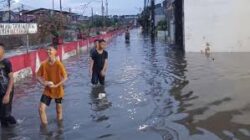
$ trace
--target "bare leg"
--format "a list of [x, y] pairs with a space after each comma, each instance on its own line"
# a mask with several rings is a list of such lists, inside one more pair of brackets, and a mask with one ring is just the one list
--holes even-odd
[[57, 120], [60, 121], [64, 120], [63, 119], [63, 113], [62, 108], [62, 104], [56, 104]]
[[42, 125], [47, 125], [48, 124], [46, 112], [46, 108], [47, 108], [46, 104], [42, 103], [40, 103], [39, 110], [40, 118]]

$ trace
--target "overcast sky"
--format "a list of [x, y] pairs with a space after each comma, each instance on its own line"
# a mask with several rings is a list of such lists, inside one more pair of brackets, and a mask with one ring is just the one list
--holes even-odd
[[[133, 14], [137, 14], [143, 6], [144, 0], [108, 0], [109, 4], [109, 14], [114, 15]], [[101, 14], [101, 0], [62, 0], [64, 10], [69, 10], [67, 9], [72, 8], [72, 11], [75, 12], [80, 13], [84, 13], [84, 15], [90, 15], [91, 13], [91, 7], [93, 7], [94, 11], [94, 13], [99, 14]], [[24, 4], [34, 8], [38, 8], [42, 7], [47, 8], [52, 8], [52, 0], [15, 0], [18, 1]], [[55, 2], [55, 8], [58, 9], [59, 9], [59, 0], [54, 0]], [[90, 2], [92, 2], [87, 6], [89, 7], [83, 9], [81, 5], [85, 5]], [[158, 2], [163, 1], [161, 0], [155, 0]]]

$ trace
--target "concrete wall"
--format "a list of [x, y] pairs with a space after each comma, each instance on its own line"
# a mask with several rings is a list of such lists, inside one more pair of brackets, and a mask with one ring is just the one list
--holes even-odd
[[[47, 59], [47, 55], [46, 50], [42, 49], [31, 52], [27, 53], [29, 54], [24, 54], [13, 56], [9, 58], [8, 58], [11, 62], [13, 67], [15, 82], [20, 80], [28, 76], [34, 75], [40, 66], [43, 61]], [[108, 34], [101, 35], [94, 37], [86, 39], [88, 40], [84, 40], [78, 41], [65, 43], [58, 47], [58, 58], [62, 61], [69, 58], [69, 57], [74, 56], [81, 52], [86, 52], [90, 49], [89, 48], [94, 46], [94, 40], [102, 38], [103, 39], [107, 40], [107, 41], [111, 39], [115, 36], [124, 31], [122, 30], [118, 31], [117, 31], [106, 33]]]
[[187, 52], [198, 52], [205, 49], [205, 43], [209, 43], [212, 52], [250, 52], [250, 17], [249, 19], [250, 11], [250, 0], [184, 0], [184, 9], [185, 15], [184, 19], [185, 23], [184, 27], [185, 33], [185, 47]]

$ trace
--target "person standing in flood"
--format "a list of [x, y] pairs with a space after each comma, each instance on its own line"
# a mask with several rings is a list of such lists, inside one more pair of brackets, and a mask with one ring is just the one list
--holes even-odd
[[91, 49], [89, 53], [90, 53], [90, 57], [91, 59], [92, 55], [99, 46], [99, 39], [97, 39], [94, 41], [95, 45], [92, 49], [91, 47]]
[[5, 46], [4, 44], [0, 44], [0, 102], [0, 112], [1, 126], [4, 127], [8, 127], [9, 125], [13, 125], [17, 123], [14, 117], [12, 115], [11, 117], [12, 105], [14, 90], [14, 79], [13, 75], [12, 66], [11, 62], [7, 59], [4, 58], [5, 52]]
[[46, 108], [50, 105], [52, 99], [54, 99], [56, 104], [56, 108], [57, 118], [58, 122], [61, 122], [63, 118], [62, 107], [62, 102], [64, 95], [64, 90], [63, 85], [67, 79], [67, 73], [63, 64], [58, 60], [57, 59], [56, 55], [57, 53], [56, 48], [52, 47], [47, 48], [48, 60], [44, 61], [41, 65], [37, 73], [37, 78], [40, 83], [44, 86], [44, 91], [40, 101], [39, 112], [42, 125], [47, 125], [48, 123], [46, 112]]
[[130, 41], [130, 34], [129, 29], [128, 27], [125, 33], [125, 41], [128, 42]]
[[99, 39], [99, 44], [96, 50], [92, 53], [90, 65], [90, 72], [91, 78], [92, 76], [91, 82], [93, 85], [97, 85], [99, 82], [102, 85], [106, 84], [105, 83], [105, 78], [108, 66], [108, 53], [105, 49], [106, 47], [106, 41], [102, 39], [100, 41]]

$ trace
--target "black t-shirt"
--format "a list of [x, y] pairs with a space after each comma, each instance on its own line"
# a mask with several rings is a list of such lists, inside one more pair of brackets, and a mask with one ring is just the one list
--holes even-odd
[[12, 71], [12, 66], [11, 62], [7, 59], [2, 59], [4, 60], [0, 61], [0, 95], [1, 95], [5, 94], [8, 87], [9, 81], [9, 75]]
[[92, 58], [94, 62], [93, 69], [94, 72], [99, 72], [103, 69], [105, 62], [106, 59], [108, 59], [108, 52], [104, 50], [102, 54], [99, 54], [97, 50], [96, 50], [94, 51], [93, 52], [91, 58]]
[[90, 52], [90, 56], [91, 58], [93, 54], [96, 50], [96, 49], [95, 47], [91, 49]]

